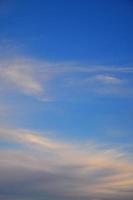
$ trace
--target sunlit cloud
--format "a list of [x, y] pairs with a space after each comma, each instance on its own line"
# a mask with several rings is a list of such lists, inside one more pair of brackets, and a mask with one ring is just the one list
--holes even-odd
[[[42, 199], [46, 196], [50, 196], [50, 198], [59, 197], [72, 199], [81, 198], [94, 199], [98, 198], [103, 199], [121, 199], [129, 198], [133, 196], [133, 161], [130, 155], [115, 147], [109, 148], [102, 148], [95, 144], [90, 143], [86, 144], [76, 144], [68, 143], [49, 138], [47, 134], [43, 133], [39, 133], [31, 130], [17, 129], [1, 128], [0, 133], [0, 138], [6, 146], [6, 140], [8, 143], [8, 148], [1, 147], [0, 156], [0, 178], [1, 194], [4, 196], [10, 194], [11, 197], [17, 195], [23, 197], [33, 196], [35, 200], [39, 194]], [[19, 148], [14, 148], [19, 143]], [[17, 188], [14, 192], [14, 187]], [[5, 193], [1, 191], [4, 189]]]

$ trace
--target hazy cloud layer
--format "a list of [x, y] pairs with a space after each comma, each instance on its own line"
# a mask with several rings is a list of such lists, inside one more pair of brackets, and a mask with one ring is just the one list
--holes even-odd
[[120, 199], [132, 199], [133, 195], [133, 161], [130, 155], [123, 151], [115, 147], [109, 148], [104, 148], [96, 144], [89, 143], [83, 144], [72, 144], [61, 141], [54, 140], [44, 136], [46, 134], [23, 129], [18, 129], [0, 128], [0, 139], [4, 145], [1, 146], [0, 157], [0, 193], [3, 199], [8, 199], [8, 195], [12, 199], [47, 199], [47, 197], [55, 199], [82, 199], [113, 199], [111, 200]]

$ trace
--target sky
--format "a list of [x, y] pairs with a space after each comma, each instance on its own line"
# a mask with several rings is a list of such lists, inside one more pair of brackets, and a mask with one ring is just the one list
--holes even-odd
[[0, 0], [0, 199], [5, 200], [126, 200], [133, 200], [133, 126], [132, 122], [133, 114], [133, 28], [133, 0], [127, 0], [16, 0]]

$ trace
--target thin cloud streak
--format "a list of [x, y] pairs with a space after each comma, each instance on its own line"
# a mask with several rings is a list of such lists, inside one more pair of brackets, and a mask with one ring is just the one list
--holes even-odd
[[88, 78], [88, 81], [96, 81], [107, 84], [119, 84], [123, 83], [123, 80], [122, 80], [118, 78], [113, 76], [103, 75], [97, 75], [93, 77], [92, 76], [89, 80]]

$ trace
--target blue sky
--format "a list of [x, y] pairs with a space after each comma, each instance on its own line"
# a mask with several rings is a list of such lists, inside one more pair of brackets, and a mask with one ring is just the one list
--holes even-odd
[[[130, 0], [114, 0], [110, 1], [100, 0], [31, 0], [27, 1], [7, 0], [2, 0], [0, 4], [0, 97], [0, 176], [2, 176], [2, 181], [0, 181], [0, 198], [8, 200], [17, 199], [21, 200], [48, 199], [72, 199], [107, 200], [132, 199], [133, 195], [133, 163], [132, 159], [133, 127], [132, 123], [133, 109], [133, 57], [133, 28], [132, 24], [133, 20], [133, 2]], [[10, 189], [10, 182], [14, 183]], [[23, 186], [26, 185], [28, 189]]]

